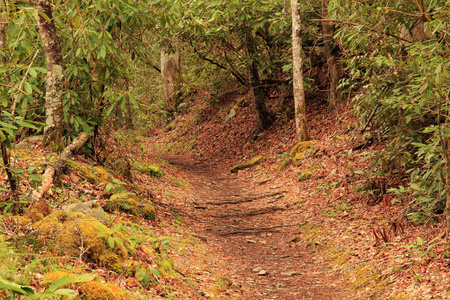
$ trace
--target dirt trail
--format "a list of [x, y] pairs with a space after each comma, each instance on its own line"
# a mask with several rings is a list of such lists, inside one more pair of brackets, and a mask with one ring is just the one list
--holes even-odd
[[176, 157], [165, 158], [181, 172], [192, 187], [192, 194], [185, 197], [187, 202], [184, 206], [185, 213], [191, 217], [190, 225], [195, 233], [206, 237], [208, 245], [217, 255], [217, 261], [225, 261], [225, 269], [221, 275], [231, 287], [223, 299], [352, 299], [349, 292], [344, 289], [339, 277], [312, 248], [303, 241], [297, 225], [301, 222], [301, 209], [287, 206], [285, 202], [279, 200], [283, 195], [296, 192], [289, 190], [281, 184], [274, 186], [269, 182], [262, 184], [247, 174], [232, 174], [226, 168], [193, 162], [187, 158]]

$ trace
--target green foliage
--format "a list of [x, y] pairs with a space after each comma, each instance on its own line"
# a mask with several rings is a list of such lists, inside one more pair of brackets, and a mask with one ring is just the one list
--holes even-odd
[[[339, 20], [335, 37], [341, 40], [345, 49], [343, 53], [350, 79], [341, 82], [341, 87], [347, 88], [349, 92], [359, 91], [353, 100], [357, 113], [363, 117], [363, 123], [367, 122], [372, 114], [376, 116], [371, 120], [378, 133], [377, 138], [387, 139], [389, 143], [387, 148], [377, 153], [371, 173], [388, 175], [404, 169], [410, 176], [407, 187], [389, 190], [402, 197], [407, 198], [411, 205], [418, 205], [431, 212], [442, 212], [445, 202], [443, 147], [442, 142], [450, 137], [448, 117], [450, 112], [448, 97], [450, 70], [449, 41], [446, 29], [448, 25], [448, 3], [434, 1], [426, 4], [426, 11], [422, 14], [415, 2], [401, 1], [392, 2], [381, 0], [373, 1], [368, 5], [361, 5], [342, 0], [332, 0], [329, 5], [329, 18]], [[415, 219], [423, 213], [413, 209], [409, 215]]]

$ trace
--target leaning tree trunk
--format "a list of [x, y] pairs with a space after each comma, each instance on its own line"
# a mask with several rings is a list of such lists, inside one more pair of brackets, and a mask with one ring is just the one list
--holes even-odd
[[269, 117], [265, 103], [265, 99], [260, 80], [259, 75], [259, 71], [254, 59], [257, 51], [254, 39], [250, 29], [248, 27], [245, 34], [246, 45], [250, 61], [248, 67], [248, 74], [250, 87], [255, 108], [258, 122], [258, 126], [261, 131], [269, 125]]
[[161, 50], [161, 74], [162, 78], [163, 94], [165, 101], [166, 105], [166, 109], [171, 113], [176, 112], [179, 105], [182, 97], [181, 92], [182, 82], [182, 78], [181, 61], [180, 54], [178, 50], [174, 54], [167, 53], [163, 50]]
[[50, 0], [35, 0], [34, 5], [38, 12], [38, 25], [41, 38], [44, 47], [47, 64], [46, 94], [45, 98], [46, 120], [46, 125], [44, 129], [43, 147], [55, 146], [58, 147], [62, 145], [63, 125], [63, 69], [61, 48], [53, 19]]
[[[324, 55], [327, 61], [328, 71], [328, 75], [330, 83], [329, 90], [328, 100], [328, 104], [330, 108], [334, 108], [338, 103], [339, 97], [337, 90], [339, 79], [339, 66], [336, 58], [335, 51], [333, 51], [333, 41], [332, 37], [334, 32], [334, 29], [330, 21], [322, 21], [322, 27], [324, 44], [323, 51]], [[326, 20], [328, 13], [328, 0], [322, 0], [322, 18]]]
[[294, 95], [295, 117], [296, 128], [297, 136], [299, 141], [307, 141], [309, 138], [307, 125], [306, 110], [303, 73], [302, 66], [302, 53], [301, 26], [300, 14], [298, 2], [300, 0], [291, 0], [292, 18], [292, 41], [293, 45], [292, 49], [293, 53], [293, 83]]

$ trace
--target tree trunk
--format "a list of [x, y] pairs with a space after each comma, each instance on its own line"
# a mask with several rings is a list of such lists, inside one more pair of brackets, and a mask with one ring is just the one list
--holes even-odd
[[[8, 138], [8, 134], [4, 131], [0, 136], [0, 144], [2, 160], [3, 162], [10, 186], [11, 192], [15, 192], [17, 188], [17, 184], [10, 167], [10, 156], [7, 150], [7, 146], [6, 141]], [[0, 13], [0, 49], [6, 49], [6, 40], [5, 36], [6, 26], [6, 17], [5, 17], [7, 10], [3, 9]], [[6, 58], [0, 53], [0, 61], [2, 64], [6, 64]], [[0, 7], [6, 8], [4, 1], [0, 0]], [[5, 82], [9, 83], [9, 76], [5, 76]], [[0, 103], [0, 118], [1, 120], [2, 106]]]
[[125, 79], [124, 82], [123, 86], [123, 90], [126, 91], [125, 100], [126, 100], [125, 109], [126, 107], [125, 116], [125, 127], [126, 129], [130, 129], [133, 128], [133, 109], [128, 92], [129, 92], [129, 83], [128, 79]]
[[[330, 21], [322, 21], [322, 27], [324, 44], [323, 51], [324, 55], [327, 61], [329, 82], [330, 82], [328, 100], [328, 104], [330, 108], [334, 108], [337, 104], [339, 100], [339, 96], [337, 90], [339, 79], [339, 66], [336, 58], [335, 51], [333, 51], [334, 46], [332, 37], [334, 32], [334, 28]], [[326, 20], [328, 13], [328, 0], [322, 0], [322, 18]]]
[[[61, 48], [53, 19], [50, 0], [35, 0], [34, 5], [38, 12], [38, 25], [41, 38], [44, 47], [47, 64], [46, 94], [45, 98], [46, 118], [46, 125], [44, 129], [43, 147], [55, 146], [59, 147], [62, 143], [63, 127], [63, 76], [63, 69]], [[43, 15], [48, 17], [46, 19]]]
[[303, 73], [302, 66], [302, 50], [301, 29], [300, 10], [299, 12], [298, 0], [291, 0], [292, 18], [292, 41], [293, 45], [292, 49], [293, 53], [293, 83], [294, 95], [295, 117], [296, 128], [297, 136], [299, 141], [307, 141], [309, 138], [307, 125], [306, 110]]
[[181, 92], [182, 82], [182, 78], [181, 61], [180, 54], [178, 50], [174, 54], [167, 53], [163, 50], [161, 50], [161, 74], [162, 78], [163, 94], [165, 101], [166, 105], [166, 109], [171, 113], [175, 113], [180, 103], [182, 97]]
[[252, 98], [254, 103], [258, 124], [259, 129], [262, 130], [269, 125], [269, 117], [265, 103], [265, 99], [263, 91], [261, 87], [258, 68], [255, 62], [254, 57], [256, 54], [256, 47], [254, 39], [250, 28], [247, 28], [245, 35], [246, 45], [248, 54], [250, 61], [248, 67], [248, 72], [249, 82], [252, 94]]
[[443, 154], [442, 154], [445, 164], [445, 180], [446, 200], [446, 204], [445, 208], [444, 213], [446, 219], [447, 227], [447, 232], [450, 232], [450, 151], [450, 143], [449, 138], [441, 137], [441, 141]]

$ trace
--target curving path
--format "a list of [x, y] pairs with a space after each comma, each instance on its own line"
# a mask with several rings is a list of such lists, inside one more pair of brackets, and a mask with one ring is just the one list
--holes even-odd
[[[350, 293], [344, 289], [339, 277], [326, 263], [324, 259], [318, 256], [313, 247], [308, 247], [299, 233], [298, 228], [302, 209], [286, 205], [280, 198], [293, 191], [284, 190], [282, 185], [271, 186], [271, 182], [258, 182], [246, 174], [231, 174], [228, 169], [201, 163], [194, 163], [189, 158], [175, 157], [164, 157], [179, 170], [192, 187], [192, 194], [187, 196], [184, 211], [191, 219], [190, 225], [195, 233], [205, 237], [209, 246], [217, 255], [217, 259], [226, 262], [226, 269], [223, 274], [224, 283], [230, 287], [222, 299], [352, 299]], [[204, 292], [199, 294], [205, 296]]]

